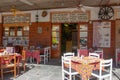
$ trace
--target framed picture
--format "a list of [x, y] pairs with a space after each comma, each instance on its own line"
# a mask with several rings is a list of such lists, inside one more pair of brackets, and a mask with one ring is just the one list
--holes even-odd
[[38, 33], [42, 33], [42, 27], [38, 27]]

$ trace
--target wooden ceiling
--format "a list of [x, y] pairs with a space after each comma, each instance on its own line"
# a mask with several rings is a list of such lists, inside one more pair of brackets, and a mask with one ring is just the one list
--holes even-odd
[[0, 12], [10, 12], [12, 7], [14, 6], [15, 9], [22, 11], [36, 10], [40, 9], [38, 10], [51, 9], [66, 8], [73, 8], [77, 7], [81, 4], [85, 6], [96, 7], [104, 5], [116, 6], [120, 6], [120, 0], [0, 0]]

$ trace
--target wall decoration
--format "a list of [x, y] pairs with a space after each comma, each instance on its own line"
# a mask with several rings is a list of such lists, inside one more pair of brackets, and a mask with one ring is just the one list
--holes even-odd
[[43, 11], [41, 15], [43, 17], [47, 16], [48, 12], [47, 11]]
[[30, 22], [30, 16], [27, 14], [23, 14], [25, 15], [21, 15], [11, 16], [4, 16], [3, 20], [4, 24], [12, 23], [19, 22], [28, 22], [26, 23]]
[[42, 33], [42, 27], [38, 27], [38, 33]]
[[29, 46], [29, 38], [27, 37], [3, 37], [3, 44], [4, 42], [3, 46], [5, 47], [9, 45], [10, 44], [13, 46], [18, 45], [25, 46]]
[[111, 43], [110, 45], [111, 41], [110, 42], [111, 39], [111, 33], [110, 35], [111, 31], [111, 22], [94, 22], [93, 25], [93, 47], [110, 47]]
[[88, 22], [90, 17], [89, 16], [89, 12], [84, 13], [82, 12], [74, 12], [76, 13], [72, 12], [54, 12], [53, 14], [52, 12], [51, 21], [54, 23], [60, 23], [64, 22], [62, 23], [69, 22]]

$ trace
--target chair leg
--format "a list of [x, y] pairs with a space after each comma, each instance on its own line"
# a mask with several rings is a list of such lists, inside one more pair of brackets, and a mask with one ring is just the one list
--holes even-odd
[[110, 80], [112, 80], [112, 74], [110, 77]]
[[72, 75], [69, 75], [69, 80], [72, 80]]
[[64, 80], [64, 72], [62, 70], [62, 80]]
[[3, 69], [1, 69], [1, 79], [3, 80]]
[[25, 62], [23, 62], [23, 69], [25, 73], [26, 67]]
[[20, 72], [19, 71], [20, 68], [18, 64], [17, 67], [17, 74], [19, 75]]
[[46, 57], [44, 57], [44, 65], [46, 61]]
[[75, 75], [73, 75], [73, 80], [75, 80]]
[[16, 65], [14, 68], [14, 78], [16, 78]]
[[33, 60], [32, 59], [34, 58], [30, 57], [30, 63], [33, 63]]

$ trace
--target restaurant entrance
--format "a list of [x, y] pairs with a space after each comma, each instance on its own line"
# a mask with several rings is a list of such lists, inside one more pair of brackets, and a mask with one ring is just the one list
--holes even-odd
[[78, 32], [77, 28], [78, 24], [76, 23], [62, 23], [61, 26], [62, 30], [61, 28], [61, 53], [70, 52], [76, 52], [77, 50], [77, 44], [78, 40], [77, 42], [78, 39], [77, 38], [78, 34], [77, 36]]

